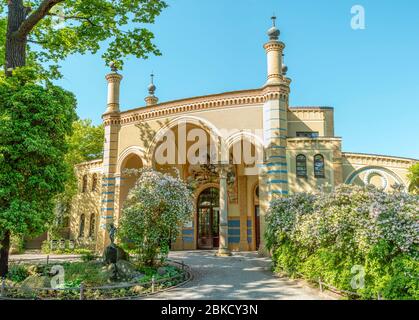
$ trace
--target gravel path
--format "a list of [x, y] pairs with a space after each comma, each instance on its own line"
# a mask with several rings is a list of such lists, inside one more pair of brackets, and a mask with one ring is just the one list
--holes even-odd
[[255, 252], [244, 252], [236, 253], [230, 257], [216, 257], [214, 251], [193, 251], [183, 252], [171, 252], [170, 259], [178, 261], [183, 261], [190, 266], [193, 276], [192, 280], [182, 287], [158, 294], [149, 299], [156, 299], [197, 300], [201, 299], [216, 300], [214, 299], [225, 300], [257, 299], [276, 300], [283, 300], [287, 299], [296, 300], [317, 300], [332, 299], [330, 296], [320, 293], [318, 289], [311, 288], [298, 281], [275, 277], [270, 270], [271, 259], [259, 257]]

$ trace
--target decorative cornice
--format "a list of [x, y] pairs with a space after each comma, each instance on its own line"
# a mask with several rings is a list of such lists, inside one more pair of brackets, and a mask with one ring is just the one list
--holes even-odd
[[275, 41], [271, 41], [264, 44], [264, 49], [265, 49], [267, 53], [271, 51], [283, 51], [285, 47], [285, 44], [283, 42]]
[[333, 107], [327, 106], [293, 106], [289, 108], [292, 111], [328, 111], [333, 111], [334, 109]]
[[229, 107], [236, 107], [261, 104], [268, 100], [275, 99], [287, 98], [287, 91], [281, 86], [271, 86], [261, 89], [247, 90], [223, 93], [167, 102], [158, 104], [154, 106], [144, 107], [138, 108], [120, 113], [120, 124], [124, 125], [160, 117], [167, 117], [182, 113], [189, 113], [194, 111], [211, 110]]
[[392, 166], [396, 166], [400, 167], [407, 168], [416, 163], [419, 162], [419, 160], [415, 159], [406, 158], [390, 156], [370, 154], [354, 153], [342, 153], [342, 157], [345, 158], [349, 162], [358, 164], [363, 165], [371, 165]]
[[111, 73], [106, 75], [106, 80], [110, 83], [112, 83], [121, 82], [121, 81], [123, 78], [123, 76], [117, 73]]
[[77, 171], [89, 171], [95, 169], [101, 169], [103, 165], [103, 161], [102, 159], [99, 159], [90, 161], [86, 162], [83, 162], [75, 165]]

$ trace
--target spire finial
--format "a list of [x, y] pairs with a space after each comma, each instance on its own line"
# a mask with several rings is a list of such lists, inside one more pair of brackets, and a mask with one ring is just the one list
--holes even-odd
[[276, 20], [277, 18], [275, 14], [273, 14], [273, 16], [271, 18], [273, 26], [268, 30], [268, 35], [270, 39], [270, 40], [274, 40], [274, 41], [279, 39], [280, 32], [278, 28], [276, 26]]
[[150, 74], [151, 82], [148, 88], [149, 93], [151, 96], [155, 96], [154, 95], [156, 89], [156, 86], [154, 84], [154, 78], [155, 76], [153, 72]]
[[277, 18], [274, 12], [271, 18], [273, 25], [273, 27], [276, 27], [276, 20]]

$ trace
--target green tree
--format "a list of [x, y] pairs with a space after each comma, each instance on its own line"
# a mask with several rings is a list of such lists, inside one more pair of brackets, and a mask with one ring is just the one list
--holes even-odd
[[17, 234], [30, 236], [39, 234], [45, 231], [47, 223], [53, 218], [54, 196], [64, 190], [64, 184], [68, 175], [68, 168], [65, 160], [65, 156], [68, 150], [67, 136], [71, 135], [72, 124], [76, 117], [75, 109], [76, 105], [75, 97], [70, 93], [49, 83], [43, 86], [33, 80], [36, 76], [33, 71], [25, 69], [17, 69], [13, 77], [0, 76], [0, 240], [0, 276], [5, 276], [8, 271], [8, 258], [11, 234]]
[[168, 253], [171, 242], [176, 240], [182, 226], [191, 219], [193, 210], [192, 193], [187, 184], [178, 177], [174, 177], [149, 169], [144, 169], [140, 170], [128, 170], [133, 174], [141, 174], [134, 187], [130, 191], [127, 199], [125, 203], [118, 233], [119, 238], [124, 243], [135, 247], [139, 255], [140, 259], [144, 264], [149, 266], [153, 265], [158, 254], [165, 255]]
[[68, 216], [70, 211], [72, 199], [77, 192], [77, 178], [75, 174], [75, 165], [86, 161], [100, 159], [103, 157], [104, 135], [104, 129], [102, 124], [95, 126], [90, 119], [78, 120], [73, 123], [72, 135], [67, 137], [68, 151], [64, 158], [67, 165], [68, 173], [68, 178], [65, 183], [64, 192], [57, 196], [57, 201], [55, 221], [51, 226], [50, 233], [51, 231], [53, 235], [61, 230], [62, 223]]
[[419, 196], [419, 162], [410, 167], [409, 170], [408, 178], [410, 182], [409, 188], [409, 192], [413, 193], [414, 194], [418, 194]]
[[[73, 0], [0, 0], [0, 19], [7, 20], [7, 31], [3, 37], [5, 37], [5, 65], [6, 73], [10, 76], [15, 68], [25, 66], [30, 51], [35, 61], [49, 63], [55, 66], [61, 60], [73, 53], [96, 53], [102, 44], [107, 45], [103, 57], [108, 65], [113, 60], [118, 68], [123, 66], [123, 58], [130, 55], [140, 58], [147, 58], [149, 53], [161, 54], [152, 41], [155, 35], [143, 25], [154, 23], [155, 19], [167, 5], [163, 0], [91, 0], [87, 1]], [[52, 69], [57, 71], [56, 67]]]

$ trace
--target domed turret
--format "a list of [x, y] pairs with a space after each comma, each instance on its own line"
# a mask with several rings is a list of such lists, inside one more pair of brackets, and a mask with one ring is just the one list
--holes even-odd
[[280, 31], [276, 26], [276, 16], [272, 16], [273, 26], [269, 29], [267, 33], [271, 41], [272, 40], [278, 40], [280, 35]]
[[149, 86], [148, 87], [149, 96], [145, 98], [145, 99], [147, 106], [150, 106], [155, 105], [158, 103], [158, 99], [155, 95], [156, 87], [154, 83], [154, 76], [153, 72], [150, 76], [151, 78], [151, 82]]

